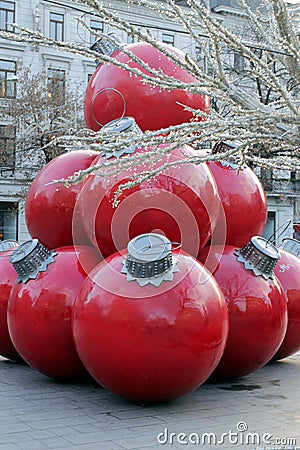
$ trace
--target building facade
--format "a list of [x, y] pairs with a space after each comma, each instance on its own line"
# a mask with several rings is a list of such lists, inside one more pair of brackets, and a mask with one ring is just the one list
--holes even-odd
[[[0, 2], [0, 30], [13, 30], [12, 24], [42, 32], [46, 36], [53, 39], [90, 46], [95, 42], [95, 36], [78, 25], [78, 18], [96, 32], [114, 32], [125, 42], [131, 43], [135, 38], [111, 27], [99, 16], [92, 14], [87, 6], [67, 0], [59, 2], [50, 0], [11, 0]], [[24, 68], [29, 67], [36, 73], [43, 71], [46, 75], [45, 84], [55, 75], [63, 81], [67, 80], [70, 86], [80, 84], [78, 96], [83, 94], [89, 79], [97, 66], [94, 60], [48, 47], [5, 40], [0, 38], [0, 76], [1, 86], [0, 101], [13, 102], [18, 92], [18, 76]], [[29, 186], [23, 172], [16, 170], [18, 154], [14, 146], [14, 131], [7, 127], [5, 120], [1, 118], [0, 129], [0, 152], [6, 155], [0, 164], [0, 239], [15, 239], [22, 242], [29, 238], [24, 215], [24, 200], [21, 194]], [[300, 222], [299, 195], [299, 182], [296, 174], [278, 173], [269, 173], [265, 172], [260, 174], [268, 199], [269, 218], [266, 230], [266, 236], [276, 235], [277, 230], [284, 228], [284, 224], [289, 224], [281, 237], [291, 237], [293, 222]], [[107, 4], [107, 8], [118, 12], [119, 16], [142, 29], [148, 29], [154, 37], [164, 42], [171, 44], [199, 60], [199, 64], [204, 64], [190, 35], [178, 25], [163, 19], [147, 9], [114, 0]], [[231, 0], [215, 0], [211, 5], [213, 12], [226, 26], [242, 33], [246, 33], [246, 26], [241, 12]], [[242, 68], [246, 63], [240, 55], [230, 55], [228, 64], [234, 69]]]

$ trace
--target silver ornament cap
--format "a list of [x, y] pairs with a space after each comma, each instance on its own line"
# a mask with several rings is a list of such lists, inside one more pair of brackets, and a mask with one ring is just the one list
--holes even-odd
[[12, 239], [6, 239], [8, 240], [0, 241], [0, 255], [1, 253], [2, 252], [6, 252], [15, 248], [19, 246], [18, 242]]
[[261, 236], [253, 236], [251, 239], [243, 248], [235, 250], [235, 255], [237, 256], [237, 260], [242, 263], [247, 270], [251, 270], [255, 276], [261, 276], [266, 279], [273, 279], [274, 275], [274, 268], [276, 264], [280, 258], [280, 253], [276, 247], [270, 242]]
[[[173, 256], [172, 251], [174, 243], [164, 236], [156, 233], [147, 233], [145, 234], [141, 234], [130, 241], [127, 247], [128, 253], [126, 260], [123, 261], [123, 268], [121, 272], [127, 274], [127, 281], [131, 281], [135, 280], [140, 286], [144, 286], [148, 284], [152, 284], [158, 286], [164, 281], [173, 281], [173, 273], [178, 272], [177, 261]], [[179, 243], [176, 248], [180, 247]]]
[[[213, 148], [212, 150], [212, 154], [223, 153], [229, 150], [234, 149], [236, 148], [236, 144], [235, 144], [231, 142], [218, 142]], [[238, 165], [235, 163], [231, 161], [227, 160], [220, 160], [219, 162], [222, 167], [225, 167], [230, 168], [234, 170], [238, 169]]]
[[45, 272], [50, 264], [54, 262], [54, 257], [58, 253], [54, 250], [50, 250], [43, 246], [37, 239], [33, 239], [25, 242], [18, 247], [10, 256], [9, 260], [12, 264], [18, 275], [17, 281], [25, 283], [31, 279], [36, 279], [40, 272]]
[[279, 248], [280, 248], [291, 253], [296, 256], [300, 258], [300, 241], [296, 239], [292, 238], [286, 238], [284, 239], [283, 239], [281, 244]]
[[[103, 126], [100, 131], [100, 134], [109, 133], [127, 133], [131, 132], [133, 133], [142, 134], [141, 130], [133, 117], [127, 116], [129, 117], [124, 117], [111, 121]], [[131, 154], [139, 147], [136, 145], [132, 145], [132, 146], [120, 148], [119, 150], [115, 150], [112, 152], [104, 152], [103, 155], [108, 159], [112, 157], [118, 158], [125, 154]]]
[[113, 120], [104, 125], [103, 126], [100, 131], [100, 133], [108, 132], [111, 133], [117, 133], [124, 132], [122, 133], [131, 132], [137, 132], [142, 133], [141, 129], [138, 126], [134, 118], [130, 116], [126, 116], [121, 118]]

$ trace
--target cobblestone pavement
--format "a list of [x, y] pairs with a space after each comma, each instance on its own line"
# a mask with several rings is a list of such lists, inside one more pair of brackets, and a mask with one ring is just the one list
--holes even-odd
[[157, 449], [232, 449], [300, 449], [300, 353], [280, 362], [272, 363], [247, 377], [233, 382], [214, 384], [205, 384], [192, 393], [169, 403], [145, 407], [135, 405], [104, 390], [91, 380], [81, 383], [63, 383], [47, 378], [26, 365], [21, 365], [0, 358], [0, 449], [6, 450], [19, 449], [78, 449], [82, 450]]

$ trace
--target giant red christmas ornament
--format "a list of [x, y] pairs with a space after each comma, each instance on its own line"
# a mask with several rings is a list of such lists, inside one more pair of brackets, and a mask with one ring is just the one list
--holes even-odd
[[[126, 248], [129, 240], [140, 234], [156, 231], [166, 235], [170, 240], [181, 242], [183, 250], [195, 256], [211, 237], [219, 216], [221, 205], [213, 178], [206, 164], [180, 164], [187, 157], [196, 156], [197, 152], [187, 145], [173, 151], [153, 166], [148, 165], [146, 157], [144, 163], [133, 169], [120, 171], [117, 175], [108, 177], [92, 176], [87, 180], [80, 193], [78, 203], [82, 221], [88, 236], [92, 243], [97, 246], [104, 257]], [[165, 170], [150, 180], [142, 182], [134, 187], [124, 190], [119, 198], [118, 207], [113, 206], [114, 197], [119, 186], [130, 180], [132, 176], [142, 172], [160, 167], [165, 163], [171, 163], [179, 160], [179, 164]], [[92, 164], [106, 163], [112, 160], [101, 155]], [[137, 155], [152, 149], [129, 149]], [[117, 127], [121, 128], [130, 118], [124, 118]], [[160, 149], [167, 149], [167, 146], [161, 146]]]
[[[185, 90], [180, 89], [172, 90], [164, 89], [143, 83], [142, 77], [133, 74], [111, 63], [104, 63], [99, 65], [89, 82], [85, 95], [84, 106], [85, 118], [87, 126], [95, 131], [99, 130], [102, 125], [126, 115], [134, 117], [141, 130], [155, 130], [190, 121], [195, 117], [190, 111], [186, 110], [185, 106], [203, 111], [208, 111], [209, 105], [207, 96], [193, 94]], [[199, 83], [194, 77], [150, 44], [140, 42], [124, 46], [124, 48], [132, 53], [135, 57], [139, 58], [151, 68], [162, 72], [168, 76], [185, 83]], [[132, 68], [137, 68], [147, 75], [151, 76], [149, 72], [122, 51], [111, 49], [111, 55], [117, 62], [125, 64]], [[167, 44], [162, 44], [168, 51], [181, 60], [185, 57], [183, 52]]]
[[76, 295], [88, 272], [99, 262], [99, 258], [95, 250], [91, 247], [78, 246], [75, 251], [72, 246], [63, 247], [56, 250], [49, 250], [36, 240], [24, 242], [9, 258], [18, 273], [18, 278], [13, 287], [8, 304], [8, 321], [9, 331], [14, 345], [22, 357], [28, 364], [47, 376], [62, 379], [66, 379], [84, 376], [86, 372], [79, 359], [73, 344], [71, 329], [71, 314]]
[[[72, 227], [72, 222], [75, 205], [82, 186], [82, 183], [68, 187], [58, 183], [50, 184], [52, 181], [68, 177], [78, 171], [89, 167], [93, 160], [99, 153], [92, 151], [73, 151], [58, 156], [51, 161], [38, 173], [30, 187], [26, 200], [25, 209], [26, 222], [29, 232], [33, 238], [37, 238], [42, 244], [51, 249], [62, 246], [73, 244]], [[78, 229], [76, 232], [76, 242], [79, 244], [87, 244], [88, 240], [83, 230]]]
[[212, 272], [219, 286], [223, 293], [228, 307], [229, 317], [229, 336], [223, 357], [213, 374], [213, 378], [230, 379], [244, 376], [258, 369], [268, 362], [274, 355], [283, 341], [287, 325], [287, 308], [285, 294], [279, 282], [273, 273], [273, 269], [280, 256], [278, 251], [272, 244], [267, 242], [263, 237], [252, 237], [246, 246], [239, 250], [232, 246], [214, 246], [204, 249], [200, 254], [200, 259], [208, 269], [215, 268]]
[[284, 239], [280, 251], [281, 257], [278, 263], [275, 267], [274, 271], [280, 282], [287, 296], [288, 320], [287, 332], [283, 341], [279, 349], [272, 359], [276, 360], [285, 358], [300, 350], [300, 258], [300, 242], [294, 239]]
[[228, 315], [225, 301], [215, 281], [200, 263], [186, 253], [172, 253], [170, 241], [163, 236], [154, 233], [138, 236], [128, 243], [128, 252], [116, 253], [96, 266], [84, 283], [78, 295], [74, 306], [72, 324], [74, 339], [79, 356], [90, 374], [104, 387], [131, 400], [142, 403], [166, 401], [182, 395], [196, 388], [208, 378], [222, 356], [228, 332]]
[[[224, 210], [226, 225], [226, 244], [241, 247], [245, 245], [253, 235], [260, 235], [263, 233], [267, 219], [267, 202], [265, 193], [260, 181], [255, 174], [249, 167], [245, 165], [241, 168], [227, 161], [221, 161], [217, 162], [209, 161], [208, 165], [215, 179], [219, 194]], [[214, 152], [222, 152], [231, 148], [234, 144], [220, 143], [215, 147]], [[223, 244], [223, 235], [221, 232], [220, 237], [220, 242], [217, 242], [217, 234], [215, 237], [215, 243]]]
[[11, 254], [18, 246], [17, 242], [12, 240], [6, 240], [1, 242], [0, 243], [0, 355], [8, 359], [17, 360], [21, 359], [12, 342], [9, 334], [7, 320], [7, 308], [9, 296], [13, 285], [17, 277], [17, 275], [13, 267], [9, 261], [9, 258]]

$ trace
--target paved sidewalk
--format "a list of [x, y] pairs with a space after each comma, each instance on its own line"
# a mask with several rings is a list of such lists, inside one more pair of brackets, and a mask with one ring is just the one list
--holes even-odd
[[80, 384], [57, 382], [42, 375], [25, 365], [20, 365], [0, 358], [0, 450], [24, 449], [28, 450], [53, 448], [58, 449], [102, 450], [139, 449], [217, 449], [300, 449], [300, 352], [298, 354], [281, 362], [270, 364], [251, 375], [235, 382], [203, 385], [191, 394], [166, 404], [144, 407], [135, 405], [104, 390], [91, 381]]

